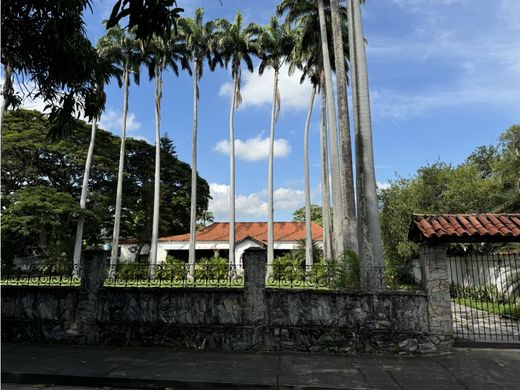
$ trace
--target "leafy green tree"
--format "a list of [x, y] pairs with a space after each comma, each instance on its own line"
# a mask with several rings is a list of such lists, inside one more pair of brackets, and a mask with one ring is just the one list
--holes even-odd
[[[46, 116], [36, 111], [18, 110], [7, 113], [5, 118], [3, 139], [2, 190], [3, 217], [9, 215], [8, 219], [2, 218], [2, 261], [9, 262], [15, 256], [25, 257], [35, 251], [45, 254], [59, 242], [72, 248], [73, 236], [79, 214], [85, 215], [84, 243], [88, 246], [103, 244], [112, 226], [117, 177], [119, 138], [101, 129], [97, 130], [96, 138], [98, 142], [94, 152], [90, 180], [90, 189], [85, 211], [81, 211], [79, 207], [85, 160], [91, 132], [90, 126], [80, 120], [75, 122], [75, 137], [50, 142], [46, 135], [47, 121]], [[154, 147], [143, 141], [129, 138], [127, 143], [126, 168], [123, 185], [125, 196], [122, 207], [125, 211], [121, 223], [121, 236], [136, 238], [141, 246], [150, 241], [153, 201]], [[171, 140], [164, 136], [161, 141], [161, 159], [165, 162], [161, 168], [161, 207], [164, 211], [160, 223], [160, 235], [166, 235], [185, 233], [189, 226], [190, 183], [191, 169], [189, 165], [178, 160]], [[209, 196], [209, 184], [199, 176], [197, 185], [198, 189], [197, 211], [200, 216], [207, 208]], [[25, 225], [19, 221], [34, 221], [52, 213], [58, 214], [60, 219], [54, 218], [50, 225], [32, 222]], [[66, 250], [68, 262], [72, 259], [72, 252]], [[34, 199], [44, 199], [41, 206]], [[31, 201], [36, 208], [28, 207]], [[38, 198], [42, 193], [48, 198]], [[23, 204], [14, 204], [21, 199]], [[30, 226], [32, 230], [27, 229], [22, 226]], [[40, 236], [48, 238], [40, 240]]]
[[[322, 207], [318, 205], [311, 205], [311, 221], [321, 226], [323, 226], [322, 212]], [[293, 212], [293, 221], [298, 222], [304, 222], [306, 219], [306, 215], [305, 208], [303, 207]]]
[[2, 112], [10, 106], [14, 106], [21, 101], [21, 96], [15, 96], [12, 86], [12, 79], [15, 74], [23, 74], [26, 82], [34, 84], [37, 88], [36, 96], [42, 98], [51, 110], [50, 120], [52, 135], [69, 132], [74, 125], [72, 117], [87, 108], [96, 81], [93, 75], [103, 67], [94, 47], [86, 36], [83, 19], [83, 12], [89, 4], [88, 0], [60, 0], [50, 1], [28, 0], [8, 0], [1, 3], [1, 26], [2, 40], [1, 61], [5, 68], [4, 101]]

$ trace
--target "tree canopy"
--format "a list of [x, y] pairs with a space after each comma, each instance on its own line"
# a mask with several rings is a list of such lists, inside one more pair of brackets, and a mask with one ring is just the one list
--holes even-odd
[[[45, 254], [58, 247], [70, 257], [77, 218], [80, 212], [79, 203], [85, 158], [91, 129], [84, 121], [75, 121], [75, 137], [49, 142], [45, 132], [47, 117], [37, 111], [17, 110], [8, 113], [5, 118], [3, 138], [2, 197], [3, 201], [2, 236], [2, 260], [7, 261], [16, 255]], [[127, 152], [125, 166], [123, 212], [121, 227], [121, 237], [132, 237], [143, 243], [150, 240], [153, 196], [154, 147], [143, 141], [130, 138], [127, 142]], [[111, 231], [116, 190], [119, 138], [99, 128], [97, 136], [97, 146], [94, 153], [87, 205], [84, 238], [87, 245], [103, 244]], [[161, 171], [161, 212], [160, 234], [165, 235], [182, 233], [188, 231], [189, 223], [191, 169], [189, 165], [178, 160], [172, 141], [166, 136], [161, 139], [162, 164]], [[209, 196], [209, 184], [199, 176], [198, 183], [197, 211], [200, 216], [207, 210]]]

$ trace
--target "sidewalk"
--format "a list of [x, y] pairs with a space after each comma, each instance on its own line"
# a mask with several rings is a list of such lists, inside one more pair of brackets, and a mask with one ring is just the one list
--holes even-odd
[[121, 347], [2, 344], [2, 382], [106, 387], [196, 389], [416, 389], [424, 390], [461, 389], [520, 389], [520, 350], [470, 350], [458, 349], [453, 354], [439, 357], [409, 357], [369, 355], [353, 356], [334, 354], [262, 353], [196, 351], [180, 352], [161, 347]]

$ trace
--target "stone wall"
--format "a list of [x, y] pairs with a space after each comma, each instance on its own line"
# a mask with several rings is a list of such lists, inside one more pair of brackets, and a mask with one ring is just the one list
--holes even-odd
[[[254, 251], [247, 253], [245, 265], [245, 285], [244, 289], [164, 288], [112, 288], [99, 286], [100, 273], [92, 270], [80, 288], [50, 287], [4, 287], [2, 293], [2, 337], [4, 341], [38, 341], [132, 345], [168, 345], [180, 349], [213, 349], [274, 351], [278, 350], [340, 352], [429, 353], [444, 352], [449, 342], [449, 335], [443, 333], [435, 319], [435, 308], [425, 293], [399, 293], [387, 291], [351, 294], [338, 292], [265, 289], [265, 252]], [[96, 268], [95, 258], [88, 266]], [[97, 259], [101, 270], [104, 261]]]

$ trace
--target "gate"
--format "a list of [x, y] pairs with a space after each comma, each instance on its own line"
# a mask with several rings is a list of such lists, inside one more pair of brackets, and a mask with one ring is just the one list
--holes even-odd
[[448, 271], [451, 284], [450, 289], [452, 304], [453, 326], [455, 345], [462, 346], [495, 346], [520, 347], [520, 254], [505, 254], [453, 256], [448, 258]]

